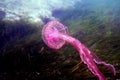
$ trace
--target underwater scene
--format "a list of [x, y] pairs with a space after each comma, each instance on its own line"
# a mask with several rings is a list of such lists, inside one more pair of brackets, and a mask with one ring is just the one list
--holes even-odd
[[0, 80], [120, 80], [120, 0], [0, 0]]

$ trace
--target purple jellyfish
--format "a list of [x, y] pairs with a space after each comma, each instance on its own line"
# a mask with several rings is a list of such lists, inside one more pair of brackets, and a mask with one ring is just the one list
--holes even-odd
[[66, 29], [68, 28], [62, 24], [58, 21], [54, 20], [55, 21], [50, 21], [43, 27], [42, 34], [42, 38], [45, 43], [51, 48], [56, 49], [60, 49], [65, 43], [66, 42], [67, 42], [74, 46], [78, 51], [81, 59], [87, 66], [92, 73], [100, 79], [98, 80], [106, 80], [105, 76], [102, 74], [98, 68], [95, 63], [100, 64], [102, 64], [112, 71], [115, 76], [116, 74], [116, 72], [114, 66], [110, 64], [105, 63], [105, 62], [100, 60], [95, 54], [94, 52], [93, 52], [78, 40], [77, 39], [73, 37], [68, 34], [67, 33]]

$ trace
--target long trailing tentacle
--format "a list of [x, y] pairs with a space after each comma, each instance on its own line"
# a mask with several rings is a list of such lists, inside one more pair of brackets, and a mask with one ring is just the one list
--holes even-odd
[[99, 69], [96, 65], [94, 61], [92, 56], [89, 54], [90, 50], [82, 44], [81, 44], [79, 48], [79, 51], [81, 59], [87, 66], [91, 72], [99, 78], [99, 80], [106, 80], [104, 75], [101, 73]]
[[88, 52], [89, 50], [88, 54], [89, 53], [95, 62], [95, 63], [104, 65], [105, 66], [110, 69], [113, 73], [115, 75], [116, 75], [116, 71], [113, 65], [111, 64], [109, 64], [103, 61], [98, 57], [97, 56], [94, 52], [88, 48], [87, 47], [87, 46], [86, 46], [82, 44], [85, 48], [86, 47], [87, 48], [85, 49], [89, 49]]

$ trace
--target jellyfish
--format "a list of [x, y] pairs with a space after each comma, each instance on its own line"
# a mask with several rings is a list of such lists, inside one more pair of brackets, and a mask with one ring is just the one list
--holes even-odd
[[50, 47], [50, 48], [57, 49], [57, 50], [61, 48], [66, 42], [72, 45], [79, 53], [81, 59], [84, 64], [86, 64], [88, 68], [93, 74], [99, 78], [99, 80], [106, 80], [105, 76], [102, 73], [99, 69], [96, 64], [101, 64], [103, 65], [113, 72], [114, 75], [116, 75], [116, 72], [114, 66], [112, 64], [108, 64], [105, 62], [99, 59], [95, 53], [82, 43], [77, 39], [73, 37], [69, 34], [67, 32], [67, 27], [63, 25], [63, 24], [56, 20], [52, 20], [54, 21], [50, 21], [45, 25], [44, 26], [42, 30], [42, 37], [43, 41], [47, 44], [46, 45]]

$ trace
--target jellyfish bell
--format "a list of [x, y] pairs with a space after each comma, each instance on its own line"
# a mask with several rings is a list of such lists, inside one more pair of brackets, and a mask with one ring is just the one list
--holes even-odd
[[62, 24], [59, 22], [55, 20], [53, 21], [48, 22], [43, 28], [42, 31], [42, 38], [45, 43], [51, 48], [56, 49], [60, 49], [65, 43], [65, 41], [59, 38], [60, 34], [66, 34], [67, 30], [67, 27]]

